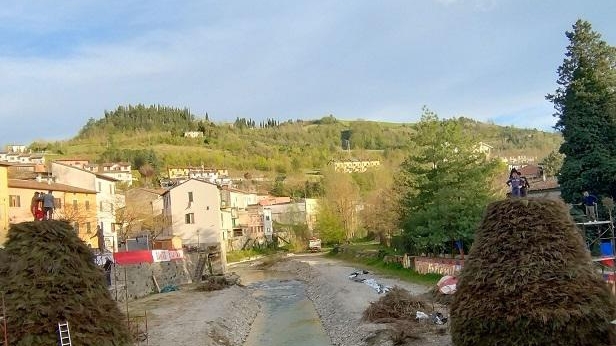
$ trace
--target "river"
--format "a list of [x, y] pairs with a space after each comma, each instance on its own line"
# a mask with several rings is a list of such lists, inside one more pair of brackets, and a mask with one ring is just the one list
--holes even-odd
[[305, 284], [301, 281], [295, 280], [278, 273], [269, 272], [265, 270], [243, 269], [238, 273], [242, 278], [242, 282], [250, 288], [261, 305], [261, 309], [243, 346], [330, 346], [331, 342], [324, 330], [319, 317], [312, 302], [306, 297]]

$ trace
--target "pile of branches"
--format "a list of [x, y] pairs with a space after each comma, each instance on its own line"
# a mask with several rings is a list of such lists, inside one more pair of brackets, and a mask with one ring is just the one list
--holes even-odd
[[521, 199], [517, 198], [496, 202], [489, 206], [475, 235], [475, 240], [460, 276], [451, 309], [451, 333], [454, 344], [458, 346], [475, 345], [579, 345], [613, 345], [616, 329], [609, 323], [616, 318], [616, 302], [608, 287], [593, 267], [589, 252], [564, 203], [554, 200], [538, 198]]
[[68, 223], [59, 221], [35, 221], [11, 225], [0, 263], [0, 289], [5, 296], [8, 336], [10, 345], [58, 345], [58, 322], [69, 322], [73, 345], [119, 346], [131, 344], [131, 338], [126, 324], [126, 320], [108, 291], [103, 270], [94, 264], [92, 253]]
[[197, 285], [196, 290], [201, 291], [214, 291], [223, 289], [231, 286], [240, 284], [240, 279], [238, 275], [234, 273], [228, 273], [230, 274], [208, 276], [204, 277], [202, 281]]
[[375, 323], [385, 323], [389, 324], [389, 330], [391, 338], [395, 344], [400, 344], [410, 339], [421, 339], [427, 333], [441, 333], [445, 332], [445, 328], [425, 319], [417, 319], [417, 312], [420, 311], [428, 315], [435, 313], [433, 305], [423, 299], [412, 295], [406, 290], [397, 286], [395, 286], [375, 302], [370, 303], [369, 307], [363, 312], [363, 320]]

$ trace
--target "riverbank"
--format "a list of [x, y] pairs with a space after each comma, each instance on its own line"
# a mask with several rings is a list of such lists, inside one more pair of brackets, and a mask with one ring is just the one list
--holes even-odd
[[[312, 303], [331, 342], [327, 345], [346, 346], [358, 346], [393, 345], [386, 332], [386, 326], [382, 324], [365, 323], [362, 319], [362, 314], [367, 307], [382, 296], [373, 288], [363, 283], [353, 281], [349, 279], [348, 275], [359, 269], [351, 264], [320, 255], [298, 255], [283, 258], [278, 261], [265, 260], [231, 266], [230, 270], [239, 274], [244, 284], [263, 280], [272, 275], [291, 280], [300, 280], [305, 286], [306, 295]], [[149, 346], [173, 345], [243, 346], [253, 323], [262, 307], [254, 296], [256, 291], [248, 287], [234, 286], [220, 291], [208, 292], [198, 292], [191, 285], [182, 287], [180, 291], [153, 295], [129, 304], [132, 313], [142, 313], [146, 309], [148, 314]], [[429, 291], [429, 285], [417, 284], [390, 277], [369, 273], [368, 277], [385, 286], [399, 286], [416, 295]], [[446, 346], [452, 345], [449, 335], [423, 335], [421, 339], [407, 345]], [[268, 266], [266, 270], [255, 270], [262, 261]], [[254, 328], [259, 328], [257, 322]]]

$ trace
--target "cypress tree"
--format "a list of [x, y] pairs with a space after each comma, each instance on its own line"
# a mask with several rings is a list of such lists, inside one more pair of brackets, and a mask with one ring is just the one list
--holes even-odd
[[573, 31], [566, 33], [569, 42], [563, 63], [557, 70], [559, 86], [554, 94], [547, 95], [547, 99], [553, 102], [558, 120], [554, 127], [562, 133], [564, 141], [560, 148], [560, 153], [566, 155], [558, 178], [564, 200], [568, 202], [577, 201], [582, 191], [587, 190], [599, 196], [614, 196], [616, 185], [616, 148], [613, 143], [616, 139], [615, 79], [616, 53], [615, 49], [602, 40], [600, 35], [592, 29], [591, 24], [579, 19], [573, 26]]

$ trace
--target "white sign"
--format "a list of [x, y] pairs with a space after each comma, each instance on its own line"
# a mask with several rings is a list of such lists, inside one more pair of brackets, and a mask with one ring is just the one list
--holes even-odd
[[184, 258], [183, 251], [184, 250], [181, 249], [177, 250], [168, 250], [170, 260], [184, 259], [182, 258]]
[[155, 262], [165, 262], [170, 261], [170, 255], [168, 250], [152, 250], [152, 255], [154, 263]]

